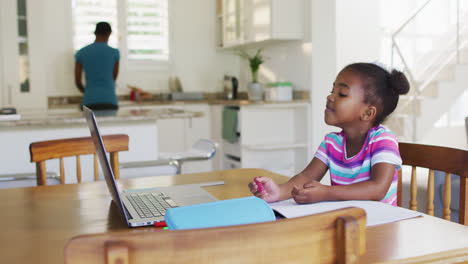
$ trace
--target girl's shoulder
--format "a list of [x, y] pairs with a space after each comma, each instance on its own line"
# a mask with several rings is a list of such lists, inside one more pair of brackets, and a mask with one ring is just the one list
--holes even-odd
[[396, 137], [396, 136], [392, 130], [391, 130], [387, 127], [381, 124], [379, 125], [374, 127], [370, 129], [369, 134], [369, 136], [370, 138], [382, 136], [388, 136], [397, 138]]
[[368, 138], [368, 144], [378, 143], [378, 145], [387, 144], [384, 142], [388, 142], [388, 143], [392, 142], [392, 145], [394, 145], [398, 146], [398, 141], [396, 136], [393, 131], [390, 130], [390, 129], [383, 125], [379, 125], [379, 126], [374, 127], [369, 131]]

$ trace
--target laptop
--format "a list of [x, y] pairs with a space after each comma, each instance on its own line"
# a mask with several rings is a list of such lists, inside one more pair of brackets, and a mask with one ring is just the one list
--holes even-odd
[[169, 208], [216, 201], [217, 199], [209, 193], [200, 187], [223, 184], [225, 183], [222, 181], [211, 182], [196, 184], [178, 185], [174, 186], [143, 189], [125, 190], [120, 191], [116, 183], [112, 169], [108, 160], [102, 138], [99, 131], [94, 113], [84, 105], [83, 110], [91, 135], [107, 186], [114, 202], [117, 206], [128, 227], [147, 226], [152, 225], [156, 222], [160, 222], [164, 221], [165, 211]]

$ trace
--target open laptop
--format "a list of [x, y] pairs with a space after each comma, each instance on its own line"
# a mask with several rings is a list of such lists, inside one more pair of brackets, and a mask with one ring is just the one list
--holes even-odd
[[223, 181], [165, 187], [161, 187], [145, 189], [125, 190], [120, 192], [116, 183], [112, 169], [108, 160], [102, 138], [99, 131], [94, 113], [88, 108], [83, 105], [83, 110], [91, 135], [102, 170], [110, 193], [122, 216], [129, 227], [145, 226], [152, 225], [156, 222], [164, 221], [164, 216], [167, 208], [217, 201], [216, 198], [201, 188], [203, 186], [216, 185], [225, 183]]

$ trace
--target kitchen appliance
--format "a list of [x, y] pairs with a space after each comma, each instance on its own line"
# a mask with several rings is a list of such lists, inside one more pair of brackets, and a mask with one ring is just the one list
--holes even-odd
[[232, 100], [237, 99], [238, 89], [238, 80], [236, 77], [227, 75], [224, 75], [224, 81], [223, 85], [224, 95], [225, 99]]

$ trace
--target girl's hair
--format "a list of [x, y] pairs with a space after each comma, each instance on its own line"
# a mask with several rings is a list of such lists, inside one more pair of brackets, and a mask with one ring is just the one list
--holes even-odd
[[377, 114], [374, 122], [374, 126], [382, 123], [388, 115], [390, 115], [396, 108], [400, 94], [406, 94], [409, 90], [410, 86], [407, 79], [403, 73], [394, 69], [390, 72], [381, 67], [371, 63], [355, 63], [347, 66], [342, 70], [349, 70], [361, 75], [363, 82], [363, 86], [365, 94], [365, 102], [375, 106], [377, 109]]

